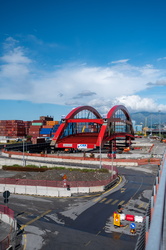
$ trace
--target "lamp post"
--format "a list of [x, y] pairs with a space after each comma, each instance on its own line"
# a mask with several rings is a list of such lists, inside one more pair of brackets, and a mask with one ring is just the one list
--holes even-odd
[[25, 163], [25, 161], [24, 148], [24, 143], [25, 139], [23, 137], [23, 168], [26, 164]]
[[151, 115], [151, 136], [152, 134], [152, 113]]
[[158, 113], [159, 111], [159, 138], [161, 138], [161, 134], [160, 121], [160, 113], [161, 111], [159, 109]]
[[100, 138], [100, 170], [102, 167], [102, 163], [101, 150], [101, 136]]
[[112, 147], [111, 152], [112, 150], [112, 164], [111, 162], [112, 170], [112, 176], [113, 174], [113, 140], [112, 142]]

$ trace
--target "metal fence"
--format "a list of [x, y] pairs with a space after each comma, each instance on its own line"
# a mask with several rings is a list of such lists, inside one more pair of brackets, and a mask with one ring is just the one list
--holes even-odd
[[165, 200], [166, 196], [166, 153], [164, 153], [164, 155], [160, 170], [159, 171], [159, 175], [156, 179], [156, 184], [154, 187], [153, 191], [154, 195], [151, 200], [151, 216], [152, 216], [149, 230], [148, 235], [146, 247], [146, 250], [161, 250], [166, 249], [166, 231], [165, 226], [166, 220], [165, 216], [166, 202]]
[[[64, 185], [64, 181], [59, 181], [41, 180], [21, 179], [7, 178], [0, 178], [0, 184], [21, 185], [38, 186], [58, 187], [63, 187]], [[91, 181], [70, 181], [66, 180], [66, 184], [69, 185], [71, 186], [69, 187], [82, 187], [99, 186], [104, 186], [116, 179], [118, 175], [118, 173], [116, 173], [109, 178], [105, 180]]]
[[165, 214], [166, 206], [165, 202], [166, 192], [166, 153], [164, 153], [164, 156], [160, 166], [157, 167], [159, 167], [157, 175], [155, 179], [152, 191], [152, 195], [146, 212], [145, 219], [143, 223], [142, 229], [139, 235], [135, 249], [136, 250], [162, 250], [166, 249], [166, 217], [165, 219], [166, 212]]

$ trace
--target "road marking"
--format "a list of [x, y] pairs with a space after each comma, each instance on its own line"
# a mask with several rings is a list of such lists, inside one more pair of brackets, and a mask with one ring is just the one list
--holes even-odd
[[126, 188], [121, 188], [120, 191], [121, 189], [121, 193], [125, 192]]
[[92, 201], [96, 202], [102, 199], [100, 198], [102, 197], [99, 197], [95, 199]]
[[92, 242], [90, 241], [86, 243], [85, 246], [87, 246]]
[[123, 228], [125, 229], [130, 225], [127, 225]]
[[138, 208], [142, 208], [144, 204], [144, 202], [142, 202], [138, 207]]
[[149, 204], [148, 202], [145, 206], [145, 208], [146, 210]]
[[96, 236], [100, 234], [101, 232], [100, 230], [96, 235]]
[[120, 200], [115, 200], [115, 201], [110, 204], [114, 205]]
[[110, 199], [106, 201], [105, 204], [110, 204], [108, 203], [112, 202], [113, 199]]
[[32, 220], [28, 222], [24, 225], [22, 225], [20, 229], [22, 230], [23, 229], [27, 226], [31, 224], [37, 220], [38, 220], [42, 217], [45, 217], [43, 216], [51, 212], [51, 210], [48, 210], [46, 211], [39, 216], [38, 216]]
[[26, 234], [23, 235], [24, 239], [24, 245], [23, 250], [27, 249], [26, 248], [27, 243], [27, 239]]
[[126, 202], [123, 200], [122, 201], [117, 204], [119, 205], [121, 205]]
[[100, 200], [100, 203], [104, 202], [107, 198], [102, 198], [104, 199]]

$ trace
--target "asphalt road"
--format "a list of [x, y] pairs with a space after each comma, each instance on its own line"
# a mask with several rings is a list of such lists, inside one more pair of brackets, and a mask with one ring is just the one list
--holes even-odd
[[[141, 224], [137, 226], [137, 231], [136, 235], [131, 235], [130, 230], [130, 223], [125, 224], [125, 228], [115, 228], [113, 225], [112, 216], [115, 210], [116, 212], [119, 203], [123, 206], [123, 213], [144, 216], [151, 196], [152, 188], [157, 169], [157, 166], [148, 165], [133, 169], [133, 167], [130, 168], [124, 167], [119, 168], [119, 173], [122, 177], [121, 183], [116, 187], [100, 195], [78, 196], [74, 196], [70, 198], [58, 198], [40, 197], [16, 195], [11, 195], [9, 198], [9, 207], [14, 210], [18, 221], [24, 230], [23, 241], [23, 249], [30, 250], [39, 249], [46, 250], [50, 249], [67, 250], [72, 250], [85, 249], [89, 250], [93, 249], [100, 250], [115, 249], [126, 250], [134, 249], [141, 226]], [[3, 197], [0, 195], [0, 203], [3, 203]]]

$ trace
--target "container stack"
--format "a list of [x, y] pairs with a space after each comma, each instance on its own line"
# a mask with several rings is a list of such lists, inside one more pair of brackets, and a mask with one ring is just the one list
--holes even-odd
[[30, 125], [31, 127], [32, 123], [31, 121], [24, 121], [25, 129], [25, 134], [28, 135], [29, 133]]
[[26, 135], [25, 130], [25, 126], [23, 121], [21, 120], [1, 120], [0, 123], [0, 136], [11, 137], [11, 138], [24, 137]]
[[49, 138], [54, 136], [54, 134], [58, 128], [59, 126], [59, 121], [53, 121], [53, 118], [48, 116], [42, 116], [41, 115], [40, 120], [27, 121], [19, 120], [0, 120], [0, 137], [8, 137], [15, 138], [28, 136], [28, 135], [32, 137], [32, 138], [36, 138], [41, 137], [45, 138], [49, 137]]
[[29, 135], [36, 138], [39, 137], [40, 137], [40, 129], [43, 128], [41, 127], [47, 123], [43, 120], [34, 120], [33, 119], [32, 124], [29, 129]]
[[52, 137], [53, 136], [53, 132], [54, 134], [59, 126], [59, 121], [46, 121], [46, 125], [43, 126], [40, 130], [40, 137], [46, 137], [44, 138], [48, 137]]

